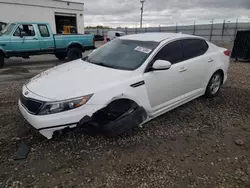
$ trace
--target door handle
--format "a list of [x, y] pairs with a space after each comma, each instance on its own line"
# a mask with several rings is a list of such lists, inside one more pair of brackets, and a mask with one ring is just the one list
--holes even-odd
[[33, 40], [38, 40], [38, 38], [33, 38]]
[[211, 58], [210, 57], [208, 61], [209, 63], [214, 61], [215, 60]]
[[187, 71], [188, 68], [182, 67], [181, 67], [179, 71], [179, 72], [183, 72]]

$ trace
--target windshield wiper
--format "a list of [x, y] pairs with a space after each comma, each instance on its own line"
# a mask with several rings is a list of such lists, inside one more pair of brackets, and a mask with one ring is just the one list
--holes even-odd
[[88, 62], [92, 64], [94, 64], [105, 67], [112, 68], [117, 68], [111, 65], [106, 64], [102, 62], [99, 62], [95, 61], [95, 62], [90, 60], [87, 55], [86, 57], [82, 58], [82, 60]]
[[84, 61], [89, 61], [88, 58], [88, 56], [84, 57], [81, 59]]
[[113, 68], [117, 68], [111, 65], [106, 64], [101, 62], [96, 62], [93, 64], [99, 65], [104, 67]]
[[82, 60], [90, 63], [95, 64], [95, 63], [89, 60], [88, 56], [87, 56], [83, 58], [82, 59]]

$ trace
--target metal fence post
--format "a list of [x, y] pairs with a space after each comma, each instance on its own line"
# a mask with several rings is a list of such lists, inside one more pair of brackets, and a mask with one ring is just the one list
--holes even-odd
[[178, 24], [176, 22], [176, 34], [178, 31]]
[[234, 35], [234, 41], [236, 38], [238, 27], [238, 19], [237, 17], [236, 23]]
[[196, 24], [195, 26], [196, 22], [197, 21], [194, 21], [193, 34], [194, 36], [195, 34], [196, 30], [195, 32], [196, 28]]
[[210, 37], [209, 41], [213, 40], [212, 39], [213, 31], [213, 22], [214, 20], [212, 18], [211, 28], [210, 33]]
[[225, 20], [223, 20], [222, 33], [222, 41], [224, 41], [224, 36], [225, 24]]
[[159, 24], [159, 32], [161, 32], [161, 26]]
[[137, 34], [137, 26], [135, 29], [135, 33]]
[[125, 27], [125, 32], [127, 36], [127, 27]]

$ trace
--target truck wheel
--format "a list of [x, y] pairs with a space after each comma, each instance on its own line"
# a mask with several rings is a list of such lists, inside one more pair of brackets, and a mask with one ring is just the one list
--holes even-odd
[[68, 51], [68, 52], [67, 56], [69, 61], [70, 61], [82, 58], [82, 50], [78, 48], [72, 47], [74, 48], [70, 48]]
[[4, 56], [1, 56], [0, 54], [0, 68], [3, 68], [4, 64], [4, 60], [5, 60]]
[[57, 53], [55, 54], [56, 58], [60, 59], [58, 60], [63, 60], [67, 57], [67, 53], [61, 52], [63, 53]]

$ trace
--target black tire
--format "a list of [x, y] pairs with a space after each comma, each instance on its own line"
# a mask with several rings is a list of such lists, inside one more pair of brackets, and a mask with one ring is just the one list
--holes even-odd
[[0, 55], [0, 69], [3, 68], [4, 64], [5, 64], [5, 60], [4, 56]]
[[82, 53], [83, 51], [82, 50], [78, 48], [73, 47], [69, 49], [67, 55], [68, 60], [71, 61], [82, 58]]
[[221, 72], [219, 71], [218, 71], [214, 73], [209, 82], [206, 89], [205, 96], [205, 97], [210, 98], [212, 98], [218, 95], [219, 92], [222, 84], [223, 82], [223, 76]]
[[57, 53], [55, 54], [56, 58], [60, 60], [64, 60], [67, 56], [67, 53], [65, 52], [60, 52], [62, 53]]
[[110, 39], [108, 37], [107, 42], [110, 42]]

